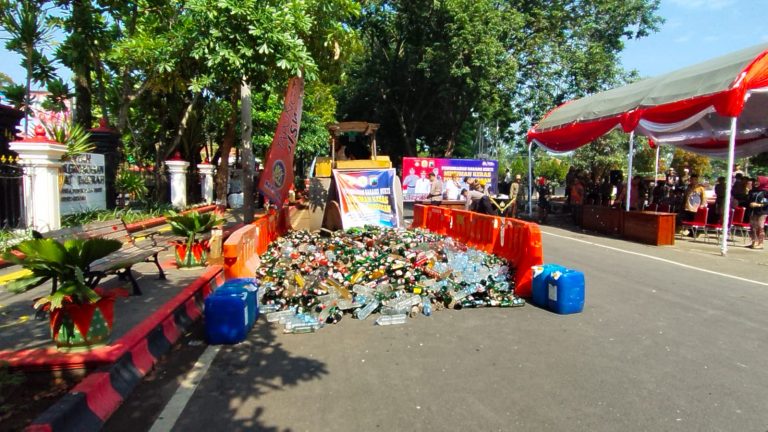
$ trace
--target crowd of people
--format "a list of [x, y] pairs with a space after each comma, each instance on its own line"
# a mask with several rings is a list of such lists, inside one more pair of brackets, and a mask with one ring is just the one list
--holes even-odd
[[[685, 168], [681, 176], [671, 167], [667, 172], [664, 180], [646, 181], [640, 176], [633, 176], [630, 189], [617, 175], [612, 182], [609, 177], [590, 176], [585, 172], [580, 173], [572, 167], [566, 177], [566, 204], [571, 210], [577, 223], [581, 213], [579, 207], [585, 204], [624, 207], [626, 200], [626, 193], [629, 188], [629, 210], [650, 210], [677, 213], [680, 221], [693, 221], [700, 209], [709, 206], [708, 223], [720, 223], [725, 210], [726, 186], [726, 177], [719, 177], [714, 187], [714, 201], [709, 203], [705, 186], [700, 182], [698, 174]], [[752, 178], [745, 175], [737, 165], [732, 183], [731, 202], [731, 210], [742, 206], [745, 210], [744, 221], [749, 221], [751, 241], [749, 248], [762, 249], [765, 237], [765, 224], [768, 213], [768, 176], [760, 176]], [[539, 206], [544, 208], [540, 211], [546, 219], [548, 191], [540, 192]]]

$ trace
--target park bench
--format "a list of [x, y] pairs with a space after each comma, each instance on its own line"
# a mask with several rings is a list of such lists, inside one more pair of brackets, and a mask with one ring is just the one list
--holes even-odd
[[71, 238], [89, 239], [94, 238], [101, 238], [119, 240], [122, 244], [122, 248], [105, 257], [95, 261], [91, 264], [85, 277], [89, 285], [93, 288], [106, 276], [114, 274], [123, 279], [127, 279], [131, 282], [133, 289], [133, 295], [142, 295], [138, 284], [133, 275], [131, 269], [134, 265], [144, 262], [154, 262], [159, 272], [159, 279], [165, 279], [165, 274], [158, 260], [158, 254], [168, 248], [168, 246], [158, 245], [154, 240], [154, 236], [160, 231], [142, 232], [142, 236], [151, 240], [139, 242], [129, 233], [125, 224], [120, 218], [112, 220], [93, 222], [80, 226], [61, 229], [47, 232], [42, 234], [43, 238], [49, 238], [61, 241]]

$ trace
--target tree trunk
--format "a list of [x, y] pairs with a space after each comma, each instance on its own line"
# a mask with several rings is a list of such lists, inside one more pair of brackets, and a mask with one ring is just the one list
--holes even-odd
[[397, 116], [398, 122], [400, 129], [401, 137], [403, 140], [405, 151], [405, 156], [416, 156], [415, 145], [415, 140], [410, 136], [407, 124], [403, 115], [400, 110], [395, 109]]
[[[92, 65], [87, 61], [79, 64], [71, 65], [75, 76], [75, 87], [76, 105], [74, 113], [74, 119], [76, 123], [87, 129], [93, 128], [92, 107], [91, 78]], [[77, 32], [81, 29], [86, 28], [86, 24], [89, 18], [89, 9], [87, 5], [83, 5], [83, 0], [77, 0], [72, 2], [73, 33]], [[87, 46], [80, 47], [80, 49], [87, 51]]]
[[98, 83], [98, 98], [100, 107], [102, 111], [102, 118], [106, 119], [108, 125], [112, 123], [109, 120], [109, 112], [107, 103], [106, 98], [106, 89], [103, 77], [103, 67], [102, 63], [100, 59], [96, 59], [96, 75]]
[[189, 122], [189, 118], [196, 103], [198, 99], [199, 93], [195, 93], [192, 99], [187, 106], [184, 113], [179, 125], [176, 135], [170, 146], [166, 150], [163, 154], [163, 158], [164, 160], [171, 156], [173, 152], [177, 149], [182, 138], [185, 132]]
[[251, 140], [252, 131], [251, 100], [251, 89], [250, 85], [244, 76], [240, 87], [241, 106], [241, 138], [243, 167], [242, 172], [243, 208], [243, 223], [250, 224], [254, 218], [253, 182], [254, 178], [254, 166], [255, 164]]
[[231, 107], [231, 113], [223, 139], [219, 150], [220, 156], [218, 167], [216, 174], [216, 194], [218, 202], [226, 204], [227, 200], [228, 182], [228, 170], [229, 154], [233, 146], [235, 138], [235, 128], [237, 120], [237, 93], [233, 91], [230, 101]]

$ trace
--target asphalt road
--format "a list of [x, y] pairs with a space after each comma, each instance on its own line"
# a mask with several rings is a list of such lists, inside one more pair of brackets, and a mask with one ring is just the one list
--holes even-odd
[[[716, 251], [650, 247], [543, 226], [545, 260], [584, 270], [587, 280], [586, 308], [580, 315], [559, 316], [530, 305], [515, 309], [485, 309], [436, 312], [431, 318], [419, 317], [401, 326], [381, 327], [348, 318], [313, 335], [284, 335], [261, 319], [246, 343], [221, 349], [176, 422], [173, 431], [250, 430], [287, 431], [369, 430], [662, 431], [768, 431], [768, 312], [768, 267], [756, 263], [754, 251], [735, 250], [724, 260]], [[185, 346], [174, 352], [108, 423], [106, 431], [148, 430], [204, 346]], [[200, 337], [200, 331], [190, 335], [187, 341]]]

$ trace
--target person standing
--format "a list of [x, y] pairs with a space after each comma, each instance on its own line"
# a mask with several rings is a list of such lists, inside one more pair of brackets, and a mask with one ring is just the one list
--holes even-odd
[[429, 172], [429, 180], [430, 184], [429, 191], [427, 198], [432, 201], [438, 201], [442, 199], [442, 185], [441, 181], [436, 178], [438, 176], [433, 172]]
[[758, 176], [757, 181], [757, 185], [749, 194], [749, 201], [748, 205], [751, 210], [750, 221], [750, 237], [752, 242], [747, 248], [758, 249], [763, 249], [765, 237], [765, 225], [768, 214], [768, 176]]
[[699, 208], [706, 207], [707, 205], [705, 197], [705, 188], [698, 183], [698, 175], [694, 173], [690, 177], [688, 186], [686, 189], [684, 197], [684, 209], [682, 217], [682, 221], [690, 221], [694, 220]]
[[542, 224], [545, 223], [548, 215], [549, 207], [549, 199], [551, 194], [549, 185], [545, 177], [541, 177], [538, 182], [537, 193], [538, 191], [538, 222]]
[[580, 177], [579, 176], [575, 176], [572, 181], [572, 185], [570, 189], [570, 204], [572, 216], [573, 220], [576, 225], [581, 225], [581, 219], [582, 205], [583, 203], [585, 190]]

